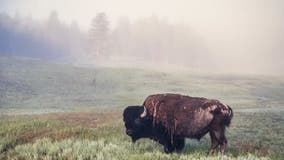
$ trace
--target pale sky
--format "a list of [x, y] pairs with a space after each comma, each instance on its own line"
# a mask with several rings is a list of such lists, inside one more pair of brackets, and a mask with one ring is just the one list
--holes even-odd
[[[56, 10], [59, 14], [59, 18], [67, 23], [75, 19], [82, 28], [87, 29], [90, 25], [91, 19], [99, 12], [104, 11], [113, 23], [121, 17], [126, 16], [130, 18], [130, 20], [134, 20], [140, 17], [146, 17], [154, 15], [167, 20], [171, 23], [185, 23], [191, 26], [194, 31], [201, 36], [212, 53], [226, 58], [228, 65], [234, 61], [241, 61], [240, 67], [254, 65], [254, 69], [263, 70], [273, 70], [282, 69], [284, 62], [278, 59], [284, 59], [284, 0], [0, 0], [0, 12], [5, 12], [13, 16], [16, 13], [23, 16], [31, 16], [37, 19], [47, 18], [52, 10]], [[233, 69], [237, 69], [235, 64]]]
[[221, 25], [241, 25], [253, 23], [252, 21], [260, 24], [263, 19], [266, 20], [270, 19], [270, 22], [277, 21], [283, 21], [284, 11], [284, 0], [0, 0], [0, 12], [7, 12], [13, 15], [17, 12], [23, 15], [30, 15], [36, 18], [46, 18], [52, 10], [58, 11], [61, 19], [68, 22], [75, 20], [85, 27], [89, 26], [91, 18], [95, 16], [97, 12], [105, 11], [113, 21], [114, 20], [122, 16], [130, 17], [130, 19], [135, 19], [138, 17], [143, 17], [150, 16], [154, 14], [167, 19], [172, 22], [183, 22], [204, 27], [207, 26], [218, 27]]

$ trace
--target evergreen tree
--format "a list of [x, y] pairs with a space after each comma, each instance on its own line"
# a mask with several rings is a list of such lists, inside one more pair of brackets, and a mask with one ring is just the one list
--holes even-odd
[[99, 13], [98, 13], [94, 19], [92, 21], [90, 30], [89, 35], [90, 33], [90, 40], [92, 52], [93, 53], [97, 56], [106, 56], [107, 52], [108, 43], [109, 25], [106, 14], [103, 12]]

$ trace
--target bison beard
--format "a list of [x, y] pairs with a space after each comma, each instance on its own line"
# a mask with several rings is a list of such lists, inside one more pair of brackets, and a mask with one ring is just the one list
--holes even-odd
[[208, 154], [212, 154], [216, 148], [220, 145], [220, 150], [223, 155], [224, 153], [227, 142], [225, 135], [225, 127], [229, 125], [233, 115], [232, 109], [227, 105], [223, 104], [217, 100], [212, 100], [204, 98], [191, 97], [177, 94], [155, 94], [147, 97], [142, 106], [130, 106], [125, 109], [123, 115], [127, 134], [132, 137], [133, 142], [140, 138], [149, 138], [158, 142], [164, 146], [164, 152], [169, 153], [175, 151], [179, 152], [184, 148], [185, 142], [185, 138], [194, 138], [199, 139], [209, 132], [211, 140], [211, 146]]

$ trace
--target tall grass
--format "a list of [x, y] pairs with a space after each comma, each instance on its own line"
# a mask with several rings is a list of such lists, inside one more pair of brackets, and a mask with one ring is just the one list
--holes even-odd
[[[2, 121], [9, 122], [11, 126], [1, 124], [0, 127], [3, 131], [0, 138], [2, 150], [0, 156], [3, 159], [101, 159], [130, 160], [135, 159], [140, 160], [152, 160], [156, 159], [160, 160], [185, 159], [222, 159], [221, 155], [217, 154], [211, 156], [207, 156], [207, 151], [211, 142], [207, 136], [199, 142], [195, 140], [188, 140], [183, 153], [165, 154], [161, 145], [148, 139], [142, 139], [133, 144], [128, 136], [126, 136], [121, 119], [115, 119], [111, 122], [100, 124], [95, 128], [90, 128], [79, 125], [79, 126], [56, 120], [48, 119], [40, 116], [35, 118], [29, 117], [8, 118]], [[271, 146], [263, 146], [253, 143], [259, 138], [266, 140], [263, 136], [255, 133], [247, 133], [242, 130], [238, 131], [233, 127], [228, 130], [229, 149], [226, 155], [226, 159], [280, 159], [283, 154], [280, 150], [275, 150], [275, 147], [279, 147], [280, 143], [273, 140], [264, 143], [270, 143]], [[40, 132], [42, 127], [46, 128], [44, 132]], [[248, 144], [253, 146], [245, 146], [246, 141]], [[262, 152], [264, 148], [269, 152]], [[249, 128], [252, 124], [247, 124]], [[19, 141], [19, 136], [22, 139]]]
[[[123, 141], [124, 138], [118, 137], [108, 140], [104, 139], [94, 140], [84, 140], [76, 139], [72, 138], [58, 141], [53, 141], [47, 138], [39, 140], [32, 144], [21, 145], [16, 147], [13, 154], [17, 154], [16, 159], [79, 159], [116, 160], [131, 160], [135, 159], [140, 160], [170, 160], [177, 159], [181, 160], [194, 159], [202, 159], [217, 160], [222, 159], [221, 155], [207, 156], [204, 152], [200, 151], [194, 151], [188, 154], [189, 153], [176, 154], [178, 153], [170, 154], [164, 154], [161, 148], [152, 143], [147, 141], [136, 144], [132, 144], [128, 141]], [[234, 158], [230, 153], [224, 157], [227, 159], [256, 160], [260, 159], [265, 160], [271, 159], [268, 157], [260, 157], [252, 154], [248, 154], [240, 155]], [[9, 159], [14, 159], [14, 157], [9, 157]]]

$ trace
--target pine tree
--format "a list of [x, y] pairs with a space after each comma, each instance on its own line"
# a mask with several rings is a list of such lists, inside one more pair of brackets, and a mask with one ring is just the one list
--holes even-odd
[[106, 56], [107, 52], [108, 41], [109, 27], [109, 22], [108, 22], [106, 14], [103, 12], [99, 13], [98, 13], [94, 19], [92, 21], [90, 30], [89, 35], [90, 33], [90, 40], [92, 51], [96, 56]]

